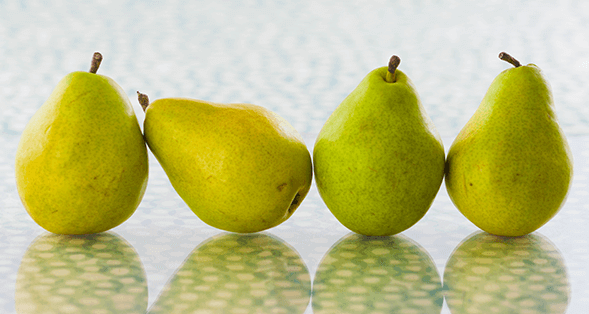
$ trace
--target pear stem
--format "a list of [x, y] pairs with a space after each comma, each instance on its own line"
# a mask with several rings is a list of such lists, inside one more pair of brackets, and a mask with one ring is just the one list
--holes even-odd
[[96, 74], [99, 67], [103, 58], [103, 57], [100, 52], [95, 52], [93, 55], [92, 61], [91, 63], [91, 67], [89, 71], [91, 73]]
[[394, 55], [390, 58], [388, 66], [388, 71], [386, 74], [385, 81], [392, 83], [396, 82], [396, 77], [395, 72], [400, 63], [400, 59], [398, 56]]
[[502, 52], [498, 55], [500, 59], [510, 63], [516, 68], [521, 66], [521, 63], [506, 52]]
[[144, 113], [149, 105], [149, 99], [147, 95], [139, 92], [138, 90], [137, 92], [138, 96], [138, 100], [141, 106], [144, 111]]

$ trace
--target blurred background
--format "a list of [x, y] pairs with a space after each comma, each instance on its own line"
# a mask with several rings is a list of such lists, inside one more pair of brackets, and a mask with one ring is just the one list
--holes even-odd
[[[0, 274], [5, 278], [0, 285], [0, 312], [14, 312], [14, 290], [17, 270], [28, 245], [44, 231], [29, 218], [19, 201], [14, 182], [14, 155], [20, 134], [31, 117], [42, 104], [62, 77], [73, 71], [88, 71], [93, 51], [100, 51], [104, 57], [99, 73], [113, 78], [128, 93], [141, 126], [144, 116], [136, 98], [136, 90], [148, 94], [151, 100], [166, 97], [186, 97], [218, 102], [249, 102], [269, 108], [285, 118], [303, 135], [310, 150], [317, 134], [330, 114], [371, 69], [386, 65], [390, 56], [396, 53], [402, 60], [399, 68], [413, 80], [424, 106], [443, 138], [446, 149], [477, 107], [496, 74], [512, 66], [496, 58], [500, 51], [506, 51], [524, 64], [533, 63], [539, 66], [552, 86], [556, 111], [565, 133], [574, 145], [576, 160], [589, 156], [586, 138], [589, 132], [589, 2], [578, 0], [548, 1], [394, 1], [378, 0], [356, 1], [124, 1], [116, 0], [72, 1], [0, 1], [0, 238]], [[152, 155], [150, 181], [146, 195], [135, 216], [115, 230], [137, 250], [147, 273], [149, 304], [153, 303], [167, 281], [188, 254], [198, 243], [219, 232], [201, 223], [176, 195]], [[574, 291], [569, 313], [580, 313], [588, 306], [587, 267], [581, 261], [589, 256], [587, 241], [579, 237], [587, 220], [582, 201], [586, 196], [586, 163], [576, 173], [576, 189], [569, 199], [570, 215], [556, 220], [542, 230], [564, 253]], [[314, 188], [292, 220], [270, 231], [297, 249], [313, 276], [322, 257], [347, 231], [330, 215]], [[441, 274], [452, 249], [467, 235], [477, 230], [456, 211], [442, 187], [430, 214], [405, 234], [425, 247]]]
[[317, 133], [331, 112], [371, 69], [386, 65], [392, 53], [401, 56], [401, 68], [415, 83], [423, 103], [443, 137], [453, 137], [473, 113], [493, 78], [510, 65], [497, 59], [498, 52], [506, 51], [524, 63], [535, 63], [541, 68], [552, 85], [556, 107], [563, 128], [568, 135], [587, 134], [589, 130], [589, 88], [589, 4], [582, 1], [489, 1], [466, 4], [460, 1], [288, 1], [119, 1], [97, 0], [92, 2], [69, 1], [0, 1], [0, 102], [2, 106], [0, 128], [4, 134], [18, 135], [28, 120], [63, 76], [71, 71], [86, 70], [93, 52], [98, 50], [105, 56], [99, 72], [113, 78], [124, 88], [137, 106], [135, 91], [140, 90], [154, 99], [165, 97], [189, 97], [219, 102], [250, 102], [270, 108], [286, 118], [302, 133]]

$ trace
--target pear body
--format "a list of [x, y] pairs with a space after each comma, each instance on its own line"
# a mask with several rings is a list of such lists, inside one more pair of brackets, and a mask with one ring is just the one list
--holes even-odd
[[106, 76], [85, 72], [72, 72], [60, 81], [47, 100], [33, 116], [22, 133], [17, 150], [15, 163], [17, 188], [25, 208], [33, 219], [42, 227], [51, 232], [61, 234], [85, 234], [102, 232], [119, 225], [132, 215], [141, 201], [147, 184], [148, 170], [147, 149], [129, 99], [118, 84]]
[[249, 104], [222, 104], [184, 98], [167, 98], [154, 101], [147, 107], [144, 128], [146, 142], [166, 173], [172, 185], [183, 200], [200, 219], [211, 226], [228, 231], [243, 233], [257, 232], [276, 226], [289, 218], [309, 191], [312, 178], [312, 168], [310, 155], [300, 135], [287, 121], [265, 108]]
[[422, 106], [414, 86], [410, 79], [401, 71], [396, 71], [396, 82], [390, 83], [385, 80], [387, 68], [383, 67], [374, 70], [368, 74], [353, 92], [349, 94], [330, 116], [318, 135], [313, 152], [315, 176], [318, 190], [327, 207], [344, 226], [357, 233], [373, 236], [392, 235], [406, 230], [422, 218], [430, 207], [443, 179], [445, 156], [442, 142], [433, 124]]
[[472, 222], [484, 231], [501, 236], [521, 236], [534, 231], [551, 219], [564, 204], [573, 175], [573, 164], [572, 155], [564, 134], [558, 124], [549, 85], [537, 66], [531, 64], [502, 71], [493, 81], [477, 110], [455, 139], [448, 153], [446, 183], [448, 194], [458, 209]]

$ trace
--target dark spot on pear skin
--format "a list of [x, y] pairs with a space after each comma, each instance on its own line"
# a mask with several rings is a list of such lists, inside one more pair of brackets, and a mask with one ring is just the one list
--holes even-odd
[[287, 185], [287, 183], [283, 183], [281, 184], [277, 187], [278, 191], [282, 191]]
[[468, 184], [471, 186], [473, 186], [473, 184], [471, 183]]
[[299, 203], [301, 195], [297, 191], [297, 193], [294, 198], [288, 210], [290, 216], [291, 213], [292, 214], [297, 207]]

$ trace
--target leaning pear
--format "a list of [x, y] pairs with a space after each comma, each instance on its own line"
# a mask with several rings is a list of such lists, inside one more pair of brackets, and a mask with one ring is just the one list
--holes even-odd
[[134, 213], [142, 198], [147, 184], [148, 172], [147, 149], [137, 120], [128, 97], [119, 85], [110, 78], [96, 73], [103, 56], [95, 52], [90, 72], [72, 72], [60, 81], [47, 100], [34, 115], [22, 133], [16, 154], [15, 170], [18, 192], [24, 206], [34, 221], [50, 232], [61, 234], [85, 234], [106, 231], [124, 222]]
[[426, 113], [412, 82], [404, 73], [396, 69], [400, 61], [396, 55], [390, 59], [389, 67], [378, 68], [369, 73], [332, 113], [321, 130], [315, 143], [313, 160], [317, 186], [321, 196], [328, 208], [343, 225], [357, 233], [373, 236], [382, 236], [396, 234], [409, 228], [420, 220], [430, 208], [443, 180], [445, 156], [442, 142], [433, 123]]
[[512, 63], [515, 67], [503, 71], [492, 82], [478, 109], [457, 136], [448, 152], [446, 172], [446, 185], [449, 196], [464, 216], [484, 231], [501, 236], [521, 236], [532, 232], [546, 223], [557, 213], [564, 203], [573, 177], [573, 161], [571, 152], [564, 134], [559, 126], [554, 108], [553, 99], [549, 84], [538, 67], [534, 64], [522, 65], [507, 53], [500, 53], [499, 58]]
[[279, 225], [290, 217], [309, 191], [312, 179], [312, 167], [310, 155], [301, 136], [288, 122], [273, 112], [257, 105], [247, 104], [222, 104], [183, 98], [164, 98], [150, 103], [146, 95], [139, 93], [139, 100], [145, 111], [144, 131], [146, 142], [166, 173], [173, 187], [195, 214], [204, 222], [214, 227], [228, 231], [243, 233], [257, 232]]

